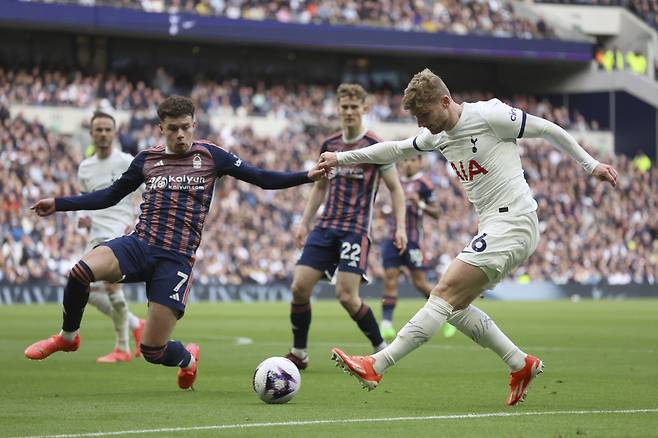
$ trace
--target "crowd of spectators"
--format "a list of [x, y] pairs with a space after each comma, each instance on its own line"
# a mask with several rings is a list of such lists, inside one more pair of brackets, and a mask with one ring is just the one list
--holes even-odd
[[580, 5], [611, 6], [620, 6], [628, 9], [642, 19], [648, 24], [658, 29], [658, 0], [534, 0], [543, 3], [575, 4]]
[[[658, 217], [652, 213], [658, 209], [658, 170], [654, 167], [637, 169], [627, 157], [599, 157], [616, 166], [621, 177], [615, 190], [586, 176], [577, 164], [545, 143], [537, 141], [519, 141], [527, 179], [538, 201], [542, 238], [535, 254], [516, 274], [553, 282], [604, 283], [658, 282]], [[87, 239], [85, 230], [78, 228], [75, 213], [60, 213], [44, 219], [30, 213], [29, 206], [42, 197], [77, 193], [76, 168], [82, 157], [81, 148], [69, 138], [50, 132], [38, 123], [11, 116], [0, 100], [0, 230], [0, 282], [19, 283], [31, 280], [63, 281], [67, 272], [81, 254]], [[299, 252], [294, 244], [292, 229], [301, 216], [311, 185], [280, 191], [265, 191], [231, 178], [223, 178], [217, 187], [195, 267], [196, 281], [228, 283], [289, 281]], [[433, 274], [439, 275], [450, 261], [477, 232], [476, 219], [459, 183], [446, 162], [437, 154], [426, 154], [424, 166], [436, 185], [441, 214], [439, 221], [425, 219], [425, 246]], [[317, 157], [322, 139], [326, 132], [294, 123], [276, 138], [259, 138], [248, 128], [215, 130], [201, 124], [207, 138], [235, 152], [243, 159], [265, 168], [293, 170], [308, 167]], [[390, 211], [386, 190], [382, 188], [373, 225], [374, 243], [369, 260], [371, 277], [380, 278], [383, 274], [377, 242], [386, 237], [385, 214]], [[147, 119], [134, 125], [133, 134], [141, 136], [147, 144], [161, 142], [158, 132]]]
[[[122, 131], [122, 145], [127, 149], [134, 152], [144, 147], [144, 137], [139, 129], [155, 118], [157, 105], [168, 95], [176, 91], [192, 97], [199, 109], [201, 120], [210, 115], [258, 116], [297, 121], [306, 124], [321, 124], [336, 117], [335, 96], [335, 84], [267, 83], [263, 81], [248, 83], [234, 78], [217, 80], [198, 79], [190, 90], [177, 88], [173, 77], [160, 67], [151, 81], [131, 81], [124, 75], [113, 74], [88, 76], [79, 71], [68, 73], [57, 70], [8, 70], [0, 67], [0, 93], [8, 103], [42, 106], [69, 106], [79, 108], [101, 108], [109, 110], [132, 110], [134, 114], [129, 127]], [[600, 128], [596, 120], [586, 120], [584, 116], [576, 111], [571, 115], [566, 107], [553, 105], [550, 101], [527, 96], [510, 96], [507, 100], [515, 106], [555, 122], [568, 129], [583, 130], [596, 130]], [[401, 105], [402, 95], [387, 88], [371, 90], [367, 121], [408, 122], [414, 121]], [[473, 101], [490, 99], [494, 95], [484, 92], [455, 92], [452, 97], [457, 101]]]
[[534, 22], [517, 15], [511, 2], [499, 0], [417, 0], [413, 1], [403, 0], [40, 0], [52, 2], [139, 8], [149, 12], [170, 13], [190, 13], [208, 16], [213, 15], [226, 17], [231, 19], [270, 20], [286, 23], [346, 25], [386, 28], [402, 31], [441, 32], [460, 34], [492, 35], [499, 37], [540, 38], [554, 37], [553, 31], [541, 18]]

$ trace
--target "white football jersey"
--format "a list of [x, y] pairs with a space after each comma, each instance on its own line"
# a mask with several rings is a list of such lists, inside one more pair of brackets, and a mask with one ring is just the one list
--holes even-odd
[[[83, 160], [80, 164], [78, 170], [78, 178], [82, 194], [107, 188], [127, 170], [133, 160], [132, 156], [113, 148], [109, 157], [100, 160], [96, 154]], [[91, 217], [92, 223], [90, 233], [90, 240], [102, 239], [106, 240], [124, 235], [127, 227], [134, 225], [133, 205], [131, 200], [132, 196], [128, 195], [114, 206], [105, 209], [83, 212]]]
[[487, 101], [463, 104], [463, 111], [457, 123], [453, 128], [434, 135], [426, 128], [413, 140], [414, 147], [421, 151], [439, 151], [444, 155], [461, 181], [469, 199], [474, 205], [477, 214], [481, 221], [490, 214], [509, 212], [515, 214], [528, 213], [537, 209], [537, 204], [525, 179], [515, 139], [523, 137], [527, 113], [502, 103], [498, 98]]

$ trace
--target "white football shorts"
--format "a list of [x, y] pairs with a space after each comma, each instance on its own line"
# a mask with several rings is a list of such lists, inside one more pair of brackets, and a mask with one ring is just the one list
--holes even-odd
[[479, 224], [478, 233], [456, 258], [482, 269], [490, 281], [484, 288], [489, 290], [506, 277], [529, 258], [535, 250], [539, 241], [539, 226], [536, 211], [514, 216], [508, 216], [502, 213], [498, 215], [491, 215], [486, 220]]

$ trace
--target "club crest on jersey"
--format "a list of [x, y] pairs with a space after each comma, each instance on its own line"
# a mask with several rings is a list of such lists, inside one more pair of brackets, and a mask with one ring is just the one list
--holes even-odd
[[475, 160], [471, 159], [468, 163], [468, 173], [462, 161], [458, 161], [459, 169], [454, 162], [450, 162], [450, 165], [461, 181], [473, 181], [474, 177], [479, 174], [486, 174], [489, 172], [484, 168]]
[[200, 154], [195, 154], [193, 157], [193, 169], [201, 169], [202, 165], [202, 160]]
[[476, 144], [478, 140], [478, 138], [475, 138], [471, 137], [470, 142], [471, 142], [473, 146], [472, 147], [472, 152], [475, 153], [477, 152], [477, 149]]

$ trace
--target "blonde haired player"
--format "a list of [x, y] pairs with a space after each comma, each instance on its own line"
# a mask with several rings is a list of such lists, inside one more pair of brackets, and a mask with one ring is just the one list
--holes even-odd
[[[381, 179], [390, 192], [397, 226], [392, 236], [397, 250], [402, 253], [408, 244], [405, 229], [405, 204], [403, 191], [396, 168], [391, 165], [346, 165], [336, 169], [329, 179], [315, 182], [303, 213], [303, 217], [295, 231], [296, 242], [303, 249], [294, 271], [291, 289], [292, 294], [290, 318], [294, 343], [286, 357], [302, 370], [308, 367], [308, 337], [311, 321], [311, 297], [313, 289], [320, 279], [325, 276], [336, 279], [336, 298], [371, 343], [375, 351], [382, 349], [386, 344], [382, 337], [372, 310], [359, 296], [359, 286], [366, 274], [374, 199]], [[321, 151], [349, 151], [376, 144], [379, 140], [373, 133], [363, 126], [363, 115], [366, 109], [367, 92], [359, 84], [340, 84], [336, 93], [341, 129], [323, 142]], [[324, 208], [314, 228], [311, 228], [315, 215], [324, 201]]]
[[325, 152], [319, 165], [327, 171], [334, 166], [352, 163], [391, 163], [421, 152], [439, 151], [444, 155], [462, 183], [469, 199], [473, 203], [479, 219], [479, 231], [450, 265], [432, 291], [427, 303], [398, 333], [397, 337], [388, 347], [370, 356], [349, 356], [337, 348], [332, 350], [332, 357], [371, 390], [380, 383], [383, 372], [431, 338], [442, 325], [448, 322], [482, 346], [496, 352], [510, 368], [510, 392], [506, 404], [515, 405], [526, 397], [528, 385], [543, 369], [543, 363], [539, 358], [526, 354], [504, 334], [490, 317], [471, 303], [485, 289], [492, 287], [530, 257], [539, 242], [539, 228], [536, 212], [537, 204], [524, 177], [516, 142], [516, 138], [543, 138], [576, 160], [588, 174], [615, 187], [617, 176], [615, 169], [594, 159], [565, 131], [553, 123], [511, 107], [496, 99], [480, 102], [458, 104], [452, 100], [449, 90], [441, 79], [427, 68], [413, 77], [404, 93], [403, 104], [416, 118], [421, 131], [417, 136], [401, 141], [383, 142], [363, 149], [340, 153]]
[[[128, 169], [134, 157], [112, 147], [116, 131], [116, 120], [109, 114], [98, 111], [93, 114], [90, 124], [90, 134], [92, 138], [95, 154], [81, 162], [78, 169], [78, 177], [81, 193], [88, 193], [108, 187]], [[129, 329], [135, 341], [135, 356], [141, 355], [139, 348], [144, 322], [129, 311], [125, 296], [120, 284], [108, 282], [97, 282], [92, 286], [88, 302], [112, 319], [116, 335], [115, 347], [112, 352], [97, 359], [98, 363], [128, 362], [131, 358], [131, 350], [129, 344]], [[77, 226], [90, 229], [89, 242], [85, 254], [101, 243], [130, 232], [135, 224], [131, 197], [126, 197], [116, 205], [105, 209], [93, 211], [79, 218]]]

